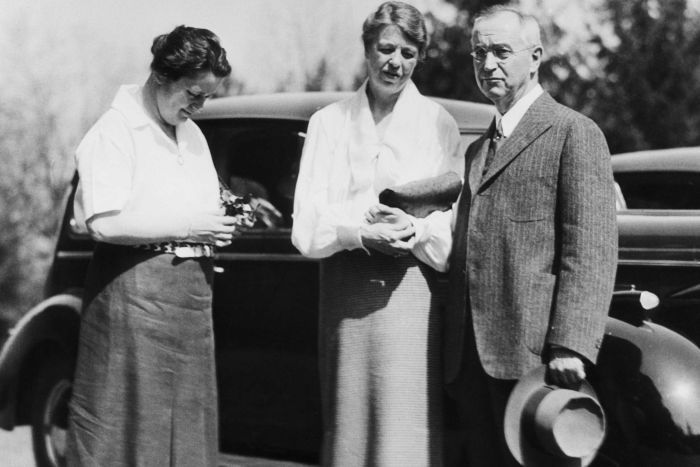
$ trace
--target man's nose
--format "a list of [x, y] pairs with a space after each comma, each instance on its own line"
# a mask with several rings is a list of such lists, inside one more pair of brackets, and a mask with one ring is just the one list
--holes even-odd
[[488, 51], [484, 59], [483, 64], [483, 68], [488, 70], [492, 70], [497, 68], [499, 61], [491, 51]]

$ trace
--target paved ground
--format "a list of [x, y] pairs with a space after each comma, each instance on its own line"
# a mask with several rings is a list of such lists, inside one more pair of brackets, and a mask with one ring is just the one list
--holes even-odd
[[[17, 428], [11, 432], [0, 430], [0, 467], [35, 467], [31, 446], [31, 434], [29, 428], [25, 426]], [[264, 459], [223, 455], [220, 459], [220, 466], [225, 467], [312, 467], [304, 464], [281, 462]]]
[[31, 436], [29, 428], [25, 426], [17, 428], [10, 432], [4, 430], [0, 430], [0, 467], [33, 467], [35, 466], [31, 448]]

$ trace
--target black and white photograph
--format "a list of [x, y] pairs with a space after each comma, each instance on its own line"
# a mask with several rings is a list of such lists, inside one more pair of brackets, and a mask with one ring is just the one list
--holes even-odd
[[0, 467], [700, 467], [700, 0], [38, 0], [31, 2], [0, 0], [0, 318]]

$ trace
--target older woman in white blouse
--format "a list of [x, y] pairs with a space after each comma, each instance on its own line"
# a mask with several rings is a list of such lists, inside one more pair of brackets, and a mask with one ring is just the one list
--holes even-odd
[[362, 35], [369, 78], [352, 97], [322, 109], [311, 118], [296, 190], [292, 241], [306, 257], [324, 258], [321, 271], [320, 347], [324, 419], [323, 465], [429, 466], [441, 464], [440, 431], [439, 318], [432, 293], [434, 272], [417, 259], [431, 249], [450, 248], [440, 243], [433, 229], [446, 223], [434, 222], [438, 217], [451, 215], [447, 212], [435, 212], [422, 219], [411, 218], [400, 210], [378, 205], [378, 195], [383, 189], [450, 171], [462, 174], [463, 166], [456, 123], [442, 107], [420, 94], [410, 78], [428, 43], [423, 16], [413, 7], [402, 2], [386, 2], [365, 20]]

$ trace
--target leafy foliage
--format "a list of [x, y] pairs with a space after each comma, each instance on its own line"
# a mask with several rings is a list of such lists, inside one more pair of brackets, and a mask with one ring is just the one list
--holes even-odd
[[[601, 11], [580, 6], [581, 23], [588, 21], [587, 38], [571, 41], [572, 31], [564, 29], [551, 15], [537, 14], [544, 32], [545, 59], [540, 70], [540, 79], [546, 89], [559, 101], [591, 117], [603, 130], [613, 153], [645, 149], [700, 145], [700, 115], [697, 111], [700, 98], [700, 31], [698, 19], [692, 15], [685, 0], [601, 0]], [[461, 10], [456, 22], [448, 25], [428, 14], [433, 30], [432, 39], [427, 58], [416, 71], [415, 80], [422, 92], [432, 95], [485, 102], [474, 81], [469, 41], [471, 30], [470, 18], [480, 9], [502, 1], [451, 0]], [[550, 1], [537, 1], [535, 6], [545, 12]]]
[[607, 4], [615, 32], [621, 43], [616, 49], [604, 48], [600, 55], [606, 77], [595, 82], [596, 104], [591, 115], [611, 137], [610, 146], [617, 150], [632, 150], [650, 148], [661, 148], [700, 144], [699, 115], [697, 111], [700, 98], [700, 85], [697, 78], [700, 72], [700, 33], [696, 19], [689, 18], [686, 0], [669, 0], [657, 3], [646, 0], [608, 0]]

